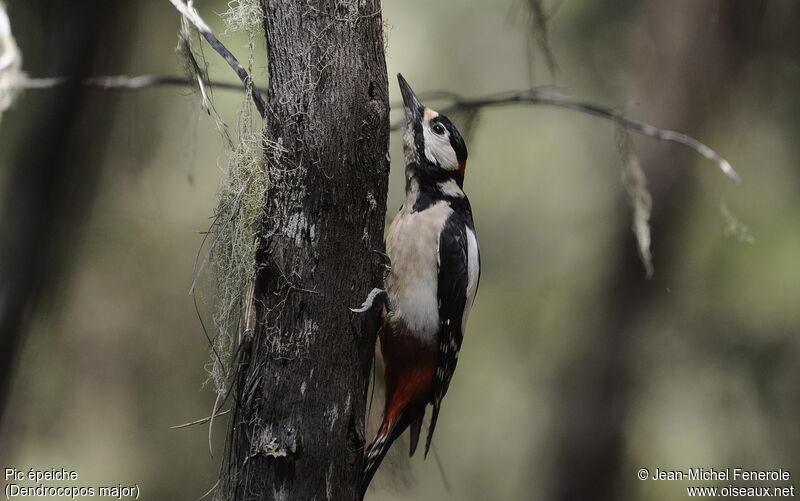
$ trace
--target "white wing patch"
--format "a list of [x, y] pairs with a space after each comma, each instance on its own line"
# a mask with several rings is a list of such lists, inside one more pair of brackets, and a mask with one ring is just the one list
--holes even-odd
[[464, 193], [458, 185], [452, 178], [446, 181], [438, 184], [439, 191], [443, 194], [447, 196], [462, 198], [466, 195]]
[[468, 284], [466, 294], [466, 301], [462, 318], [462, 335], [466, 327], [468, 317], [475, 298], [480, 272], [479, 253], [477, 240], [474, 232], [470, 228], [466, 228], [468, 257]]

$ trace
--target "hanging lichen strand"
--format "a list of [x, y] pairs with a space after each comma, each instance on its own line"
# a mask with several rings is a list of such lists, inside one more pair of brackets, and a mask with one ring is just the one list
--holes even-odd
[[[206, 272], [214, 292], [213, 335], [209, 335], [211, 352], [208, 371], [218, 396], [212, 415], [219, 410], [227, 393], [231, 367], [235, 351], [248, 324], [248, 315], [252, 301], [252, 283], [255, 272], [257, 234], [264, 217], [264, 203], [267, 183], [264, 161], [264, 138], [260, 121], [254, 113], [254, 103], [246, 94], [243, 98], [235, 134], [220, 117], [214, 107], [211, 94], [203, 86], [202, 82], [207, 81], [206, 63], [201, 51], [193, 49], [188, 28], [185, 23], [180, 35], [178, 53], [191, 80], [199, 83], [203, 110], [211, 116], [226, 145], [226, 161], [217, 196], [218, 202], [202, 256], [199, 260], [198, 270], [203, 271], [203, 262], [208, 261]], [[259, 3], [254, 0], [237, 0], [228, 3], [229, 9], [222, 15], [226, 26], [226, 34], [243, 31], [248, 37], [248, 70], [252, 72], [254, 39], [260, 31], [262, 15]]]

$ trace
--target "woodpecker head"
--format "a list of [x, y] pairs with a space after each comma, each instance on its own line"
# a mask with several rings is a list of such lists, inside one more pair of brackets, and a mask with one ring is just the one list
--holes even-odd
[[416, 170], [419, 175], [429, 175], [435, 178], [455, 178], [458, 184], [462, 185], [466, 167], [467, 149], [463, 138], [456, 128], [448, 118], [425, 106], [416, 95], [402, 75], [398, 73], [398, 79], [404, 103], [407, 124], [404, 136], [404, 149], [407, 168]]

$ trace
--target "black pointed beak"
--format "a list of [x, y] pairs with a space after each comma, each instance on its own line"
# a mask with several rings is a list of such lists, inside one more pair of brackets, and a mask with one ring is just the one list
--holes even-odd
[[401, 92], [403, 98], [406, 118], [409, 123], [417, 123], [422, 117], [424, 110], [424, 106], [420, 100], [400, 73], [397, 74], [398, 80]]

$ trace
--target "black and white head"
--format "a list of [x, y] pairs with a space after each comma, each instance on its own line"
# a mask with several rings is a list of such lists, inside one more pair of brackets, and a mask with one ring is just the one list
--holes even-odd
[[466, 167], [467, 149], [463, 138], [449, 119], [423, 104], [400, 73], [398, 79], [404, 103], [407, 124], [404, 136], [405, 165], [416, 170], [418, 175], [440, 179], [445, 178], [454, 178], [459, 186], [462, 186]]

